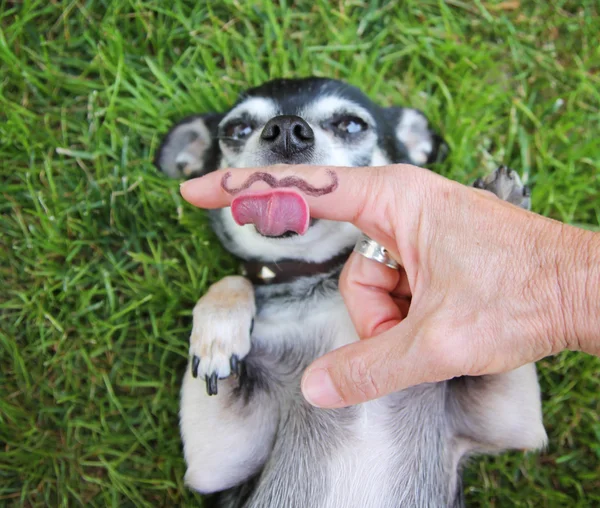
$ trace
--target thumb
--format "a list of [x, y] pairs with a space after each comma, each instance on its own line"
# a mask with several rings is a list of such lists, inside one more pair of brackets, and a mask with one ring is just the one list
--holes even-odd
[[453, 375], [446, 376], [440, 370], [440, 365], [435, 365], [435, 359], [440, 357], [427, 350], [426, 344], [431, 341], [424, 340], [419, 331], [420, 326], [408, 317], [398, 325], [376, 337], [359, 341], [335, 350], [318, 359], [305, 371], [301, 385], [303, 394], [307, 401], [316, 407], [331, 408], [343, 407], [372, 400], [413, 385], [441, 380]]

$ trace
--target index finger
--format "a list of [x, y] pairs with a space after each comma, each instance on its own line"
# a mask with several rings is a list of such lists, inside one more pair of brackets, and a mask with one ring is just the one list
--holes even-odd
[[370, 168], [348, 168], [329, 166], [299, 166], [282, 165], [266, 168], [223, 169], [186, 182], [181, 187], [181, 194], [189, 203], [202, 208], [221, 208], [229, 206], [234, 196], [246, 189], [259, 190], [271, 187], [282, 187], [295, 188], [304, 196], [310, 208], [311, 217], [348, 222], [352, 223], [381, 242], [386, 236], [387, 244], [392, 237], [392, 233], [394, 214], [388, 214], [397, 201], [407, 206], [418, 206], [415, 201], [419, 199], [419, 185], [413, 185], [416, 179], [414, 173], [426, 172], [426, 170], [407, 165], [400, 165]]

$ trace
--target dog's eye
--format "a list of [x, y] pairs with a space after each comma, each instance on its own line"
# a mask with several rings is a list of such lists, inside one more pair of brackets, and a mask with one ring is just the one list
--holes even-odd
[[338, 131], [344, 134], [356, 134], [367, 130], [368, 126], [364, 121], [357, 117], [347, 116], [336, 120], [331, 125]]
[[251, 125], [244, 122], [240, 122], [227, 125], [224, 131], [225, 137], [232, 138], [238, 140], [242, 140], [246, 138], [251, 134], [253, 129]]

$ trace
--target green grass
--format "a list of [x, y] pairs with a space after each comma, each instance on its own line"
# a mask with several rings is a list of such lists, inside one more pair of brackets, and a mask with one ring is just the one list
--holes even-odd
[[[217, 246], [202, 212], [182, 203], [177, 184], [156, 173], [150, 161], [162, 135], [173, 121], [189, 113], [218, 110], [231, 104], [240, 90], [272, 77], [317, 75], [341, 78], [359, 86], [383, 104], [407, 104], [421, 108], [442, 131], [452, 148], [451, 159], [436, 169], [454, 179], [468, 183], [501, 161], [521, 170], [534, 187], [533, 206], [538, 213], [597, 230], [600, 223], [598, 136], [600, 132], [600, 9], [596, 1], [457, 1], [410, 0], [405, 2], [251, 1], [72, 0], [0, 1], [0, 312], [0, 506], [192, 506], [201, 503], [182, 483], [184, 469], [177, 426], [178, 390], [185, 362], [191, 307], [211, 282], [234, 270], [234, 261]], [[540, 362], [545, 422], [551, 439], [547, 452], [525, 456], [519, 453], [472, 460], [466, 480], [467, 501], [474, 506], [591, 506], [600, 504], [599, 360], [571, 352]]]

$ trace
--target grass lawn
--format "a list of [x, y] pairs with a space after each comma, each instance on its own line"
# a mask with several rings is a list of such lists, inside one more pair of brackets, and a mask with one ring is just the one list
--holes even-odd
[[[219, 110], [231, 104], [240, 90], [273, 77], [315, 75], [341, 78], [359, 86], [381, 103], [419, 106], [442, 131], [453, 150], [448, 161], [435, 170], [460, 181], [470, 182], [502, 161], [521, 170], [533, 188], [534, 211], [563, 221], [598, 230], [600, 222], [600, 43], [600, 6], [597, 1], [460, 1], [408, 0], [403, 2], [320, 0], [272, 3], [267, 1], [51, 0], [0, 1], [0, 506], [198, 506], [201, 500], [181, 483], [184, 470], [177, 424], [178, 398], [193, 305], [210, 283], [233, 270], [236, 262], [215, 243], [202, 211], [193, 209], [179, 198], [178, 183], [158, 175], [150, 162], [163, 134], [173, 121], [189, 113]], [[549, 449], [540, 455], [510, 454], [471, 461], [466, 480], [467, 502], [474, 506], [598, 506], [600, 502], [600, 360], [571, 352], [539, 362], [545, 420], [550, 439]]]

